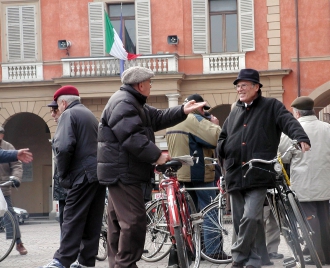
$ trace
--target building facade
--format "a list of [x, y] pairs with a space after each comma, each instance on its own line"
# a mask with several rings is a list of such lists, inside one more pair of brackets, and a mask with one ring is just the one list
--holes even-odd
[[[327, 72], [330, 66], [330, 25], [329, 0], [319, 0], [315, 6], [307, 0], [170, 0], [163, 1], [152, 0], [0, 0], [1, 26], [0, 60], [1, 64], [0, 79], [0, 123], [6, 130], [5, 138], [17, 148], [29, 147], [34, 154], [33, 164], [24, 166], [24, 178], [20, 189], [12, 195], [15, 206], [23, 207], [33, 214], [48, 214], [54, 212], [55, 204], [52, 200], [52, 155], [50, 141], [56, 129], [48, 107], [54, 92], [63, 85], [71, 84], [79, 89], [82, 102], [99, 118], [108, 99], [120, 86], [120, 61], [105, 53], [105, 15], [109, 17], [115, 29], [121, 35], [126, 51], [142, 55], [136, 59], [124, 62], [124, 68], [137, 65], [148, 67], [156, 73], [148, 103], [159, 108], [165, 108], [182, 103], [189, 94], [199, 93], [210, 104], [212, 113], [217, 116], [222, 124], [229, 113], [231, 104], [237, 100], [237, 94], [232, 83], [241, 68], [259, 69], [264, 96], [277, 98], [290, 108], [290, 103], [298, 96], [309, 96], [315, 100], [315, 104], [322, 117], [328, 118], [328, 105], [330, 101], [330, 82]], [[157, 133], [157, 143], [161, 148], [166, 149], [164, 131]]]

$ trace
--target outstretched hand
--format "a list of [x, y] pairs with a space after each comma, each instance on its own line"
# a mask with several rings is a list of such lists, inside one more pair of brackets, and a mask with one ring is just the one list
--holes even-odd
[[18, 150], [17, 159], [23, 162], [24, 163], [29, 163], [33, 160], [33, 156], [31, 152], [30, 153], [29, 148], [24, 148], [26, 149], [22, 149]]
[[191, 100], [184, 104], [184, 113], [187, 114], [188, 114], [201, 107], [203, 107], [208, 104], [205, 102], [198, 102], [197, 104], [195, 100]]

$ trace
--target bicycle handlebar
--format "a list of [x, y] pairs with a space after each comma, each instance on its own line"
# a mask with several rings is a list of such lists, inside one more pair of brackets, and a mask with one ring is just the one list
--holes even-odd
[[9, 179], [10, 177], [9, 181], [8, 181], [4, 183], [0, 184], [0, 187], [5, 186], [11, 186], [17, 188], [20, 186], [20, 182], [16, 179], [15, 178], [14, 176], [10, 176]]
[[[249, 166], [248, 170], [246, 172], [243, 177], [245, 178], [248, 173], [253, 167], [253, 163], [257, 163], [270, 164], [279, 163], [279, 158], [281, 158], [285, 156], [289, 151], [294, 150], [301, 150], [301, 148], [297, 140], [292, 140], [292, 144], [281, 156], [281, 153], [278, 153], [278, 156], [271, 160], [256, 159], [252, 159], [250, 160], [246, 163], [241, 166], [243, 167], [247, 165]], [[281, 164], [281, 169], [277, 170], [275, 167], [275, 170], [279, 172], [280, 171], [282, 170], [282, 166]]]

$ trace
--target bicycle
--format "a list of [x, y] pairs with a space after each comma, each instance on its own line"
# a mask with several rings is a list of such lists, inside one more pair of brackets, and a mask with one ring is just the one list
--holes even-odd
[[[283, 263], [285, 267], [289, 268], [297, 266], [298, 267], [305, 268], [305, 263], [301, 247], [305, 242], [310, 251], [311, 258], [315, 263], [316, 267], [320, 268], [322, 265], [313, 244], [311, 237], [313, 232], [308, 222], [300, 204], [294, 192], [290, 188], [290, 181], [282, 162], [282, 157], [280, 153], [273, 160], [252, 159], [241, 167], [248, 166], [249, 167], [244, 176], [244, 178], [253, 167], [270, 173], [275, 175], [275, 188], [272, 190], [268, 190], [266, 196], [270, 207], [276, 219], [282, 235], [283, 235], [288, 245], [291, 252], [291, 256], [283, 260]], [[293, 141], [291, 146], [283, 153], [283, 157], [287, 153], [292, 150], [300, 149], [297, 141]], [[274, 164], [274, 171], [267, 169], [261, 165], [253, 166], [254, 163], [269, 164]]]
[[[231, 250], [233, 231], [233, 227], [231, 215], [228, 215], [227, 209], [226, 194], [224, 182], [224, 178], [222, 176], [217, 183], [218, 187], [213, 189], [219, 189], [219, 193], [213, 201], [207, 206], [201, 210], [203, 222], [200, 226], [201, 232], [201, 257], [204, 259], [217, 264], [229, 263], [233, 262], [231, 256], [226, 259], [221, 259], [223, 252], [228, 256], [232, 255], [231, 254]], [[211, 161], [211, 165], [218, 165], [218, 159], [214, 158], [205, 157], [204, 160], [207, 161]], [[202, 188], [199, 190], [208, 189], [212, 189], [210, 188]]]
[[194, 156], [185, 156], [172, 158], [172, 160], [162, 165], [156, 165], [156, 171], [163, 173], [164, 178], [159, 185], [160, 192], [162, 193], [161, 204], [162, 210], [159, 209], [159, 203], [156, 202], [147, 209], [147, 215], [149, 215], [149, 224], [155, 221], [159, 223], [153, 233], [161, 232], [163, 235], [159, 243], [153, 243], [155, 246], [154, 255], [159, 252], [164, 245], [164, 241], [169, 237], [171, 244], [168, 250], [174, 249], [176, 251], [180, 268], [195, 267], [195, 268], [199, 267], [200, 259], [200, 235], [199, 224], [201, 221], [201, 213], [197, 213], [192, 199], [183, 187], [180, 190], [180, 185], [177, 179], [177, 171], [184, 165], [188, 165], [192, 166], [194, 164], [194, 160], [198, 161], [198, 157]]
[[[7, 210], [2, 218], [1, 216], [0, 219], [0, 262], [2, 261], [9, 255], [13, 248], [15, 244], [16, 240], [16, 236], [15, 219], [11, 212]], [[0, 188], [2, 186], [8, 186], [17, 187], [19, 186], [19, 182], [17, 180], [13, 180], [10, 176], [10, 180], [7, 182], [0, 184]]]

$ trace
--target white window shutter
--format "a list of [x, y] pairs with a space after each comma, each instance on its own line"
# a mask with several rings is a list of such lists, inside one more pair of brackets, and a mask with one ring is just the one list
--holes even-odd
[[105, 49], [105, 34], [104, 11], [105, 7], [103, 2], [92, 2], [88, 3], [89, 25], [90, 48], [90, 56], [103, 56], [106, 54]]
[[136, 42], [137, 54], [152, 54], [151, 30], [151, 19], [150, 4], [150, 0], [136, 0], [135, 3], [135, 9], [136, 31], [136, 38], [137, 38]]
[[6, 8], [7, 19], [6, 23], [7, 39], [7, 56], [9, 62], [22, 61], [36, 61], [37, 50], [36, 39], [36, 25], [35, 10], [35, 6], [12, 6]]
[[239, 0], [238, 3], [239, 32], [240, 38], [239, 37], [240, 43], [240, 51], [245, 52], [250, 51], [254, 51], [255, 49], [254, 23], [254, 4], [253, 0]]
[[36, 46], [36, 28], [35, 7], [33, 6], [23, 6], [22, 9], [22, 26], [23, 48], [23, 56], [24, 60], [36, 60], [36, 53], [37, 55]]
[[191, 1], [192, 5], [192, 45], [193, 53], [200, 54], [204, 54], [208, 52], [208, 29], [207, 25], [208, 19], [208, 0], [193, 0]]

